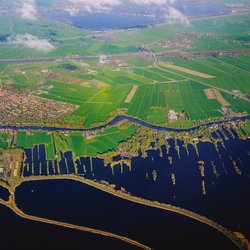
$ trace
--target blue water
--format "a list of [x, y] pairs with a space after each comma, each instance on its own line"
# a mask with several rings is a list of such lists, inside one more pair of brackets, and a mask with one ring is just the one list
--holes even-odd
[[[63, 22], [70, 23], [74, 26], [85, 29], [94, 30], [119, 29], [125, 29], [137, 27], [142, 27], [159, 23], [165, 22], [167, 13], [167, 6], [164, 5], [156, 7], [157, 6], [151, 7], [144, 6], [128, 5], [124, 4], [113, 10], [107, 13], [103, 12], [80, 12], [77, 16], [72, 16], [68, 13], [64, 11], [51, 11], [45, 14], [47, 18]], [[215, 15], [226, 14], [230, 12], [230, 9], [226, 7], [215, 3], [211, 4], [201, 3], [178, 4], [178, 3], [174, 6], [179, 10], [185, 15], [190, 18], [197, 17]], [[137, 15], [128, 15], [128, 13], [133, 14]], [[149, 16], [153, 14], [155, 16]]]
[[1, 185], [0, 188], [0, 199], [7, 201], [9, 197], [10, 194], [8, 190], [7, 189], [2, 187]]
[[[232, 250], [237, 249], [224, 235], [205, 225], [180, 215], [132, 203], [113, 196], [83, 184], [77, 182], [66, 180], [49, 181], [27, 182], [18, 187], [16, 194], [16, 199], [17, 205], [27, 213], [39, 216], [96, 228], [112, 232], [132, 238], [150, 246], [154, 249], [164, 249], [179, 250], [184, 249], [200, 250], [202, 245], [202, 250], [208, 250], [221, 248], [222, 249]], [[109, 249], [117, 249], [114, 245], [110, 244]], [[102, 247], [100, 242], [100, 248]]]
[[[250, 222], [249, 217], [250, 203], [248, 199], [250, 187], [250, 174], [249, 157], [250, 141], [231, 137], [227, 131], [224, 131], [230, 139], [224, 140], [225, 148], [219, 142], [218, 147], [219, 152], [216, 151], [212, 143], [198, 143], [199, 157], [192, 145], [188, 145], [188, 155], [182, 141], [176, 141], [180, 149], [180, 160], [175, 149], [175, 144], [173, 139], [168, 140], [170, 147], [168, 154], [165, 146], [162, 147], [163, 156], [160, 158], [160, 152], [154, 150], [148, 151], [148, 157], [144, 159], [140, 156], [132, 159], [132, 168], [129, 172], [129, 167], [125, 165], [122, 167], [118, 165], [114, 167], [113, 176], [110, 166], [105, 167], [103, 161], [97, 158], [93, 159], [92, 170], [89, 158], [81, 158], [74, 163], [71, 151], [60, 155], [63, 157], [61, 162], [45, 161], [45, 152], [43, 148], [38, 151], [42, 154], [39, 161], [32, 168], [32, 156], [37, 150], [37, 146], [32, 150], [26, 150], [27, 159], [25, 164], [24, 175], [29, 176], [35, 172], [43, 175], [50, 174], [78, 174], [90, 179], [104, 180], [116, 184], [118, 188], [123, 187], [128, 191], [137, 196], [152, 200], [168, 203], [182, 207], [206, 216], [220, 223], [233, 231], [241, 231], [250, 238]], [[205, 171], [205, 178], [201, 176], [198, 166], [198, 161], [204, 161]], [[242, 174], [238, 176], [233, 167], [231, 159], [235, 161]], [[204, 178], [206, 189], [206, 195], [202, 195], [201, 183]], [[172, 184], [171, 174], [174, 173], [176, 180], [176, 185]], [[216, 167], [218, 177], [213, 172], [212, 161]], [[154, 170], [157, 174], [157, 178], [154, 182], [153, 175]], [[173, 161], [172, 166], [167, 158], [171, 156]], [[49, 166], [49, 173], [46, 167], [40, 167], [44, 165]], [[120, 160], [118, 155], [115, 160]]]
[[130, 246], [130, 245], [114, 239], [102, 236], [97, 236], [97, 235], [59, 227], [23, 219], [18, 216], [4, 206], [0, 205], [0, 218], [1, 224], [0, 228], [1, 244], [1, 250], [6, 250], [67, 250], [84, 249], [99, 250], [100, 246], [104, 249], [137, 250], [140, 248]]
[[24, 126], [4, 125], [0, 125], [0, 129], [8, 129], [17, 131], [24, 130], [41, 131], [39, 130], [54, 132], [52, 131], [63, 132], [67, 131], [72, 132], [76, 132], [95, 131], [99, 130], [104, 129], [109, 126], [113, 126], [122, 121], [127, 120], [133, 123], [138, 124], [150, 129], [159, 131], [174, 132], [178, 133], [179, 132], [189, 132], [196, 131], [205, 126], [210, 127], [216, 125], [225, 124], [226, 122], [241, 121], [245, 121], [250, 120], [250, 115], [248, 115], [241, 117], [233, 117], [223, 121], [223, 120], [212, 122], [207, 123], [202, 125], [198, 125], [191, 128], [183, 129], [170, 128], [168, 127], [158, 125], [154, 125], [147, 122], [131, 116], [123, 115], [119, 115], [109, 122], [103, 125], [95, 127], [87, 128], [77, 128], [79, 129], [61, 127], [45, 126], [44, 127], [40, 126]]

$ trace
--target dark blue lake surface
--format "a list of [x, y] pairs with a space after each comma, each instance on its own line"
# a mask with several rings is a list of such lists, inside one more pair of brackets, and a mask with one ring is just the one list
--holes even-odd
[[[53, 161], [45, 162], [45, 151], [44, 146], [37, 146], [32, 150], [27, 148], [26, 153], [27, 159], [25, 164], [24, 175], [29, 176], [35, 173], [43, 175], [64, 174], [79, 174], [91, 179], [104, 180], [117, 185], [118, 188], [123, 187], [134, 195], [148, 199], [168, 203], [185, 208], [198, 213], [214, 220], [234, 231], [240, 231], [250, 238], [250, 222], [249, 217], [250, 203], [248, 198], [250, 190], [250, 166], [249, 162], [250, 154], [250, 140], [240, 140], [236, 137], [232, 138], [228, 132], [224, 131], [230, 139], [224, 141], [224, 147], [222, 143], [218, 143], [218, 153], [212, 143], [198, 143], [198, 155], [193, 145], [188, 145], [188, 151], [183, 146], [183, 142], [170, 139], [167, 143], [170, 147], [168, 152], [166, 146], [162, 146], [162, 157], [160, 157], [160, 152], [155, 150], [148, 151], [148, 157], [144, 159], [140, 156], [132, 159], [131, 171], [127, 165], [117, 165], [112, 170], [110, 166], [105, 167], [103, 161], [99, 159], [92, 159], [92, 166], [91, 168], [90, 158], [81, 158], [74, 163], [71, 152], [65, 153], [61, 162]], [[199, 161], [204, 161], [204, 177], [202, 177], [199, 168]], [[202, 194], [202, 180], [205, 183], [206, 195]], [[33, 163], [32, 159], [36, 156], [37, 152], [42, 155]], [[175, 146], [177, 145], [180, 149], [180, 157], [179, 159]], [[238, 174], [232, 162], [234, 161], [241, 174]], [[171, 179], [174, 174], [176, 184], [174, 186]], [[219, 131], [217, 135], [224, 136]], [[170, 163], [169, 156], [172, 160], [172, 164]], [[153, 175], [157, 175], [154, 181]]]
[[84, 249], [99, 250], [100, 246], [104, 249], [110, 249], [110, 245], [114, 247], [113, 249], [130, 250], [135, 250], [140, 248], [131, 246], [118, 240], [102, 236], [98, 236], [93, 234], [82, 232], [75, 230], [67, 229], [37, 222], [26, 220], [21, 218], [15, 214], [9, 209], [1, 205], [0, 206], [0, 220], [1, 224], [0, 228], [1, 242], [1, 250], [58, 250], [60, 249], [67, 250]]
[[7, 189], [0, 186], [0, 199], [2, 199], [6, 201], [8, 200], [10, 194], [8, 190]]
[[[151, 6], [143, 5], [145, 6], [137, 5], [130, 4], [128, 5], [124, 4], [113, 10], [109, 12], [81, 12], [76, 15], [72, 16], [66, 11], [57, 11], [46, 13], [45, 17], [63, 22], [71, 23], [73, 25], [80, 28], [92, 30], [119, 29], [123, 29], [146, 26], [163, 22], [166, 22], [166, 18], [168, 14], [167, 10], [167, 6], [163, 5], [159, 7], [155, 6]], [[213, 3], [214, 4], [198, 3], [186, 4], [180, 3], [182, 4], [176, 4], [176, 8], [181, 11], [185, 15], [191, 18], [196, 17], [215, 15], [226, 14], [230, 12], [230, 9], [226, 7], [219, 4]]]
[[[132, 203], [113, 196], [83, 184], [77, 182], [66, 180], [27, 182], [18, 187], [16, 194], [16, 201], [19, 207], [27, 213], [57, 220], [64, 221], [105, 230], [130, 237], [148, 245], [156, 249], [164, 249], [179, 250], [184, 248], [196, 250], [201, 249], [208, 250], [221, 248], [222, 249], [232, 250], [237, 249], [224, 235], [205, 225], [188, 218], [172, 213]], [[111, 242], [108, 249], [117, 249]], [[103, 247], [100, 243], [100, 248]]]

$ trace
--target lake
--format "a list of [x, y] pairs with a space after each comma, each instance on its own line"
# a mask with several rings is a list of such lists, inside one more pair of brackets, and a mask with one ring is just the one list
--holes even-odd
[[0, 199], [3, 199], [4, 201], [8, 201], [10, 193], [9, 192], [7, 189], [1, 186], [0, 187]]
[[0, 217], [1, 225], [0, 229], [1, 241], [1, 249], [12, 250], [20, 249], [21, 250], [56, 250], [61, 249], [65, 250], [74, 249], [84, 249], [99, 250], [101, 245], [104, 249], [109, 249], [112, 245], [114, 249], [129, 250], [138, 250], [139, 248], [131, 246], [122, 242], [121, 241], [106, 237], [78, 231], [41, 223], [27, 220], [21, 218], [4, 206], [0, 205]]
[[[197, 147], [199, 154], [198, 156], [193, 145], [188, 145], [188, 153], [183, 146], [183, 142], [178, 140], [176, 142], [172, 139], [168, 139], [169, 153], [165, 145], [162, 148], [162, 157], [160, 157], [160, 152], [156, 150], [148, 151], [148, 157], [144, 159], [140, 156], [132, 159], [131, 172], [128, 166], [124, 165], [123, 166], [117, 165], [112, 170], [110, 166], [105, 167], [102, 160], [96, 158], [92, 159], [93, 165], [91, 169], [90, 158], [81, 158], [74, 163], [72, 153], [68, 152], [61, 154], [62, 160], [59, 162], [46, 161], [45, 148], [43, 145], [37, 146], [33, 149], [25, 149], [27, 159], [26, 160], [24, 171], [24, 176], [38, 175], [71, 174], [78, 174], [90, 179], [104, 180], [112, 184], [116, 184], [118, 188], [123, 187], [134, 195], [147, 199], [171, 204], [185, 208], [198, 213], [216, 221], [229, 228], [230, 230], [243, 232], [246, 236], [250, 237], [249, 233], [250, 223], [248, 213], [250, 209], [250, 203], [248, 199], [250, 187], [250, 174], [249, 157], [250, 141], [233, 138], [227, 131], [223, 131], [230, 139], [218, 144], [218, 153], [212, 143], [204, 143], [200, 142]], [[198, 161], [204, 162], [204, 177], [202, 177]], [[204, 181], [206, 194], [205, 196], [202, 191], [202, 181]], [[175, 146], [178, 145], [180, 152], [180, 157], [179, 159]], [[238, 168], [234, 167], [233, 160]], [[172, 164], [170, 163], [169, 156], [172, 160]], [[236, 172], [240, 169], [240, 175]], [[120, 160], [118, 155], [116, 160]], [[175, 180], [173, 185], [173, 175]]]
[[[89, 30], [123, 29], [133, 28], [138, 27], [143, 27], [148, 25], [152, 25], [160, 23], [166, 22], [167, 6], [162, 5], [157, 7], [147, 6], [128, 5], [124, 4], [109, 12], [81, 12], [74, 16], [70, 15], [68, 12], [59, 10], [50, 11], [44, 14], [45, 17], [50, 19], [59, 21], [69, 23], [76, 27]], [[175, 7], [179, 10], [183, 12], [183, 14], [190, 18], [196, 17], [226, 14], [230, 12], [230, 9], [220, 4], [212, 3], [207, 4], [205, 3], [190, 3], [186, 5], [182, 3], [180, 4], [177, 3]]]
[[[22, 209], [25, 213], [52, 219], [100, 229], [126, 236], [135, 239], [156, 249], [164, 249], [169, 248], [172, 250], [177, 250], [181, 249], [185, 246], [186, 249], [202, 249], [206, 250], [222, 248], [230, 250], [237, 249], [224, 235], [205, 225], [196, 221], [180, 215], [133, 203], [123, 200], [84, 184], [68, 180], [52, 180], [46, 181], [27, 182], [18, 187], [16, 193], [16, 200], [18, 207]], [[110, 244], [109, 249], [118, 249]]]

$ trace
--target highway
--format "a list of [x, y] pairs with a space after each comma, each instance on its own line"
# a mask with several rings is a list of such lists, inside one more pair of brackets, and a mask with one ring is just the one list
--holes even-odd
[[[154, 60], [159, 60], [156, 58], [161, 57], [169, 57], [192, 56], [209, 56], [230, 55], [235, 55], [250, 54], [250, 49], [228, 50], [217, 50], [195, 51], [187, 52], [177, 51], [179, 50], [173, 51], [156, 53], [152, 52], [150, 48], [147, 45], [145, 48], [148, 50], [149, 54], [148, 56], [150, 57], [152, 56]], [[78, 60], [99, 60], [100, 56], [73, 56], [69, 57], [54, 57], [36, 58], [14, 59], [6, 59], [0, 60], [0, 64], [11, 64], [24, 63], [47, 62], [54, 62]], [[121, 54], [107, 55], [107, 59], [132, 59], [145, 58], [146, 55], [142, 53], [131, 53], [127, 54]]]

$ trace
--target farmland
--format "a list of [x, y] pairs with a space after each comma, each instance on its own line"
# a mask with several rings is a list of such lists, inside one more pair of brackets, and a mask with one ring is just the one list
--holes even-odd
[[6, 149], [8, 147], [9, 143], [8, 142], [9, 138], [9, 134], [7, 133], [1, 133], [0, 131], [0, 149]]
[[[38, 131], [34, 132], [19, 131], [14, 134], [13, 141], [12, 149], [16, 148], [21, 149], [32, 149], [36, 146], [43, 145], [45, 146], [46, 159], [51, 160], [60, 159], [61, 155], [61, 152], [64, 153], [68, 151], [72, 151], [75, 157], [91, 156], [95, 156], [106, 152], [116, 150], [120, 142], [126, 141], [132, 137], [135, 132], [135, 125], [124, 126], [115, 126], [101, 130], [101, 131], [91, 133], [91, 132], [85, 133], [81, 132], [63, 133], [59, 134], [55, 132], [53, 133], [42, 132]], [[4, 149], [8, 148], [10, 144], [9, 140], [11, 135], [7, 132], [0, 132], [0, 149]]]
[[[6, 65], [1, 74], [3, 81], [12, 81], [12, 87], [22, 90], [31, 91], [34, 95], [68, 104], [76, 105], [77, 109], [64, 119], [61, 123], [90, 127], [102, 123], [119, 114], [126, 114], [153, 123], [171, 126], [182, 125], [180, 121], [170, 124], [167, 117], [170, 109], [187, 116], [183, 121], [183, 126], [195, 124], [200, 119], [219, 118], [224, 116], [220, 109], [225, 106], [235, 112], [250, 112], [248, 103], [232, 96], [228, 93], [234, 90], [239, 90], [243, 96], [250, 91], [248, 64], [249, 56], [240, 56], [196, 57], [182, 58], [162, 57], [158, 67], [154, 66], [152, 61], [140, 60], [119, 62], [113, 61], [109, 64], [100, 66], [94, 61], [81, 67], [81, 62], [71, 62], [65, 63], [61, 62], [28, 64]], [[217, 98], [207, 98], [206, 89], [218, 88]]]
[[216, 77], [210, 79], [206, 79], [175, 70], [171, 69], [167, 69], [171, 72], [180, 75], [185, 76], [194, 80], [201, 81], [226, 90], [238, 89], [247, 94], [250, 90], [249, 79], [250, 75], [248, 61], [249, 63], [250, 58], [247, 54], [246, 55], [234, 57], [230, 56], [208, 57], [194, 57], [186, 60], [182, 58], [162, 58], [161, 60], [172, 63], [191, 70], [196, 70], [200, 72], [210, 74]]
[[[143, 29], [137, 29], [113, 31], [109, 30], [103, 32], [97, 37], [95, 32], [84, 30], [42, 18], [32, 21], [25, 20], [11, 16], [1, 16], [1, 34], [3, 38], [7, 35], [25, 34], [25, 29], [29, 27], [30, 34], [41, 39], [48, 39], [55, 49], [47, 53], [9, 43], [8, 40], [1, 42], [1, 50], [0, 59], [12, 58], [18, 54], [18, 58], [42, 57], [52, 57], [60, 59], [66, 57], [96, 55], [96, 59], [86, 61], [80, 60], [29, 63], [11, 64], [0, 64], [0, 74], [1, 86], [23, 96], [34, 95], [46, 100], [54, 100], [66, 105], [74, 105], [75, 109], [71, 113], [54, 120], [52, 125], [85, 127], [87, 128], [103, 124], [119, 114], [133, 116], [151, 123], [174, 127], [189, 127], [198, 123], [202, 120], [219, 119], [228, 116], [245, 114], [250, 112], [250, 107], [245, 100], [250, 91], [249, 76], [249, 55], [232, 55], [222, 51], [226, 49], [247, 49], [249, 38], [248, 30], [249, 14], [240, 14], [231, 16], [217, 17], [191, 21], [190, 25], [176, 24], [161, 24]], [[169, 57], [159, 54], [157, 62], [152, 60], [152, 55], [141, 49], [145, 44], [155, 52], [160, 51], [180, 51], [184, 53]], [[193, 51], [223, 49], [217, 56], [194, 56], [188, 53]], [[140, 51], [129, 59], [123, 58], [119, 59], [111, 58], [103, 60], [100, 55], [122, 54], [126, 55]], [[168, 116], [170, 111], [176, 113], [178, 119], [171, 122]], [[115, 42], [102, 42], [100, 37], [103, 39], [109, 37], [112, 41], [115, 37]], [[23, 111], [13, 109], [12, 114]], [[207, 98], [210, 89], [211, 98]], [[53, 119], [44, 119], [47, 123]], [[77, 134], [73, 140], [79, 140]], [[48, 23], [52, 24], [48, 30]]]
[[44, 132], [36, 132], [33, 134], [28, 134], [28, 133], [24, 131], [19, 131], [16, 140], [16, 147], [19, 148], [28, 148], [33, 149], [34, 146], [44, 144], [46, 149], [46, 152], [47, 160], [51, 160], [54, 159], [55, 155], [52, 135], [48, 134]]
[[132, 126], [123, 128], [114, 127], [106, 129], [102, 131], [96, 133], [93, 137], [94, 138], [85, 138], [83, 134], [81, 133], [73, 133], [69, 135], [71, 136], [65, 136], [63, 137], [68, 143], [73, 152], [76, 157], [85, 156], [96, 156], [97, 154], [101, 154], [109, 151], [116, 150], [120, 142], [125, 141], [132, 137], [135, 131], [135, 127], [133, 124]]
[[[146, 43], [156, 50], [162, 51], [163, 50], [170, 50], [174, 48], [168, 47], [164, 48], [159, 42], [167, 41], [171, 41], [174, 43], [180, 41], [185, 37], [185, 42], [190, 44], [190, 48], [184, 48], [184, 50], [202, 50], [225, 49], [230, 49], [249, 48], [249, 45], [242, 43], [234, 43], [234, 41], [240, 38], [243, 41], [249, 41], [248, 26], [249, 14], [229, 16], [214, 17], [200, 20], [195, 20], [191, 21], [190, 25], [176, 24], [160, 24], [150, 28], [141, 30], [133, 30], [125, 32], [121, 32], [117, 34], [121, 40], [133, 43]], [[220, 23], [220, 25], [216, 24]]]
[[[19, 58], [38, 57], [60, 56], [79, 55], [97, 55], [108, 54], [131, 53], [138, 51], [135, 46], [124, 43], [117, 43], [107, 44], [94, 40], [90, 32], [58, 22], [42, 18], [32, 21], [9, 15], [2, 15], [0, 18], [0, 35], [7, 38], [0, 42], [1, 49], [0, 56], [1, 59]], [[32, 49], [15, 43], [11, 43], [8, 39], [15, 40], [16, 35], [26, 35], [28, 29], [30, 35], [37, 37], [40, 39], [46, 39], [52, 42], [54, 49], [51, 51], [41, 51]]]

